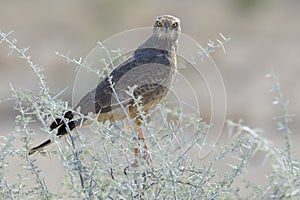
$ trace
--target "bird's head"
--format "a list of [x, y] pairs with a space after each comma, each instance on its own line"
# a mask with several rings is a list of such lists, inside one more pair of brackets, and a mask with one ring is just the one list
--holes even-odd
[[155, 20], [153, 29], [153, 33], [156, 34], [157, 34], [158, 37], [162, 39], [168, 39], [170, 40], [177, 41], [178, 38], [181, 30], [180, 25], [180, 20], [176, 17], [169, 15], [161, 15], [163, 16], [158, 16]]

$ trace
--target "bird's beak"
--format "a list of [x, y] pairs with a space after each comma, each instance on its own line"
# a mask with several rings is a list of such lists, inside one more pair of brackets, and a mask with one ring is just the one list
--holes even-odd
[[168, 31], [168, 26], [165, 26], [165, 33], [169, 32]]

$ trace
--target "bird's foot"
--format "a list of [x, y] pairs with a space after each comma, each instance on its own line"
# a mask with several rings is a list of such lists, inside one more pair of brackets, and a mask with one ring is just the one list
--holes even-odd
[[143, 152], [143, 156], [142, 157], [146, 162], [149, 166], [150, 165], [152, 164], [152, 157], [150, 152], [145, 149]]
[[146, 150], [144, 150], [143, 153], [139, 153], [136, 157], [133, 163], [130, 164], [124, 168], [124, 174], [127, 175], [128, 170], [131, 168], [138, 168], [142, 162], [140, 162], [140, 158], [144, 159], [149, 167], [150, 165], [151, 167], [152, 161], [152, 157], [150, 152]]
[[137, 168], [139, 165], [137, 160], [135, 158], [135, 161], [124, 168], [124, 174], [127, 175], [128, 170], [131, 168]]

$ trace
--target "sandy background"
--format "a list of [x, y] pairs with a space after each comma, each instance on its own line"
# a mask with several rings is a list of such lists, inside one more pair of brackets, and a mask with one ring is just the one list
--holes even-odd
[[[300, 2], [295, 0], [282, 1], [278, 0], [257, 0], [199, 1], [195, 0], [183, 1], [61, 1], [18, 1], [12, 0], [8, 1], [0, 0], [0, 29], [4, 32], [14, 31], [13, 36], [18, 39], [18, 44], [22, 47], [30, 47], [29, 53], [35, 63], [44, 66], [48, 84], [53, 92], [58, 92], [67, 87], [72, 88], [75, 72], [74, 68], [56, 55], [54, 51], [65, 53], [71, 51], [72, 57], [85, 57], [98, 41], [104, 40], [110, 36], [128, 29], [148, 26], [152, 26], [154, 17], [163, 14], [172, 14], [180, 18], [182, 22], [182, 31], [202, 44], [211, 39], [217, 38], [220, 32], [233, 39], [226, 45], [227, 54], [225, 56], [220, 50], [214, 57], [224, 80], [227, 95], [227, 118], [235, 120], [242, 119], [250, 126], [264, 129], [266, 136], [280, 146], [284, 143], [281, 135], [275, 131], [276, 127], [272, 117], [279, 114], [279, 109], [271, 104], [273, 95], [268, 92], [273, 83], [264, 76], [272, 70], [279, 76], [284, 96], [290, 100], [290, 112], [296, 116], [290, 128], [294, 131], [293, 141], [294, 147], [293, 152], [299, 159], [300, 153], [299, 145], [300, 138], [299, 134], [300, 68]], [[13, 54], [7, 57], [9, 50], [5, 44], [0, 44], [0, 100], [9, 97], [11, 93], [9, 83], [13, 84], [17, 88], [37, 89], [36, 80], [30, 68]], [[52, 192], [60, 189], [58, 182], [63, 174], [62, 167], [56, 159], [37, 158], [43, 170], [50, 174], [44, 174]], [[0, 135], [6, 135], [13, 129], [14, 114], [12, 102], [0, 103]], [[264, 155], [258, 153], [249, 165], [248, 172], [245, 176], [257, 183], [263, 183], [266, 169], [260, 165]], [[67, 101], [71, 100], [71, 88], [61, 96]], [[12, 171], [8, 174], [13, 177], [16, 173]], [[259, 175], [253, 177], [253, 173]]]

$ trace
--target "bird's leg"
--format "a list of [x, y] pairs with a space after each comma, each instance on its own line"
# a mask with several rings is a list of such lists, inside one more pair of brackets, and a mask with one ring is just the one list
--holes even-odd
[[141, 156], [141, 148], [139, 147], [135, 147], [134, 150], [135, 158], [143, 157], [146, 161], [148, 165], [150, 165], [152, 161], [151, 159], [151, 155], [148, 151], [148, 148], [145, 138], [140, 122], [139, 123], [135, 123], [136, 126], [137, 124], [137, 128], [136, 129], [138, 133], [138, 138], [137, 145], [140, 146], [140, 142], [139, 142], [140, 140], [143, 144], [143, 156]]
[[[134, 153], [135, 161], [128, 166], [124, 168], [124, 172], [126, 176], [127, 174], [127, 172], [130, 167], [138, 167], [138, 159], [142, 157], [143, 159], [145, 159], [148, 165], [151, 165], [152, 162], [151, 155], [148, 151], [147, 148], [148, 148], [146, 142], [145, 143], [145, 138], [143, 132], [142, 127], [139, 126], [137, 129], [138, 135], [138, 139], [137, 137], [133, 137], [133, 139], [137, 144], [138, 145], [134, 147]], [[140, 141], [142, 141], [144, 145], [142, 150], [141, 149], [139, 140]], [[141, 156], [141, 150], [142, 152], [143, 154], [143, 156]]]
[[[138, 159], [142, 157], [142, 158], [146, 160], [147, 164], [150, 165], [151, 163], [152, 162], [150, 153], [147, 150], [147, 145], [145, 141], [145, 137], [141, 126], [143, 124], [142, 117], [137, 117], [136, 119], [137, 108], [134, 106], [130, 106], [129, 109], [130, 118], [133, 119], [135, 118], [135, 120], [133, 124], [133, 127], [128, 124], [126, 120], [125, 123], [125, 127], [126, 129], [138, 134], [133, 137], [133, 140], [136, 144], [134, 148], [134, 155], [135, 161], [124, 169], [124, 173], [127, 174], [128, 169], [131, 167], [138, 167]], [[143, 143], [143, 148], [141, 148], [141, 143]], [[140, 153], [143, 153], [143, 156], [141, 156], [142, 154]]]
[[[138, 130], [138, 141], [135, 136], [134, 139], [133, 137], [134, 141], [136, 141], [138, 144], [139, 147], [141, 145], [137, 142], [141, 140], [144, 144], [144, 149], [147, 150], [147, 144], [145, 142], [145, 138], [141, 127], [138, 127], [137, 132]], [[134, 147], [134, 152], [135, 158], [137, 158], [141, 157], [140, 154], [140, 148], [138, 147]]]

